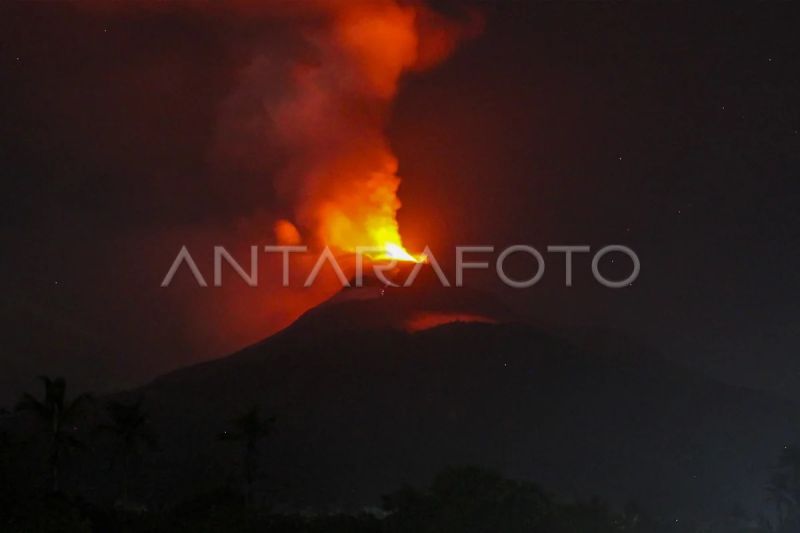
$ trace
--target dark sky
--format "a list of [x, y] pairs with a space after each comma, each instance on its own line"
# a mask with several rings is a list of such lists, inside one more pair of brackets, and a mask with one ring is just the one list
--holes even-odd
[[[601, 325], [639, 337], [670, 357], [732, 382], [763, 387], [800, 400], [798, 345], [800, 147], [800, 8], [790, 5], [634, 5], [591, 3], [562, 5], [511, 2], [478, 4], [486, 19], [483, 34], [465, 44], [442, 66], [404, 77], [387, 131], [402, 174], [400, 224], [408, 244], [446, 250], [457, 244], [531, 244], [543, 250], [550, 243], [625, 244], [638, 251], [642, 274], [632, 288], [610, 292], [591, 281], [588, 259], [576, 259], [576, 286], [563, 288], [561, 261], [549, 258], [545, 280], [534, 288], [502, 294], [527, 317], [555, 325]], [[101, 390], [134, 383], [176, 366], [223, 354], [268, 335], [300, 310], [280, 304], [281, 293], [246, 289], [158, 288], [181, 243], [209, 252], [209, 242], [237, 247], [269, 241], [271, 221], [289, 211], [277, 198], [272, 181], [282, 155], [249, 137], [232, 165], [219, 152], [220, 143], [232, 141], [223, 117], [238, 75], [257, 53], [282, 57], [295, 47], [291, 23], [188, 7], [101, 9], [69, 3], [5, 3], [0, 11], [0, 163], [2, 167], [3, 346], [0, 350], [0, 402], [8, 402], [39, 373], [64, 373], [78, 386]]]

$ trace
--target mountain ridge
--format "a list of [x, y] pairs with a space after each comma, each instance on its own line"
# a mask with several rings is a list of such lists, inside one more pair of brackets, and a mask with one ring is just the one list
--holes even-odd
[[479, 464], [512, 476], [531, 479], [564, 494], [587, 498], [596, 493], [618, 505], [633, 498], [654, 509], [673, 509], [684, 517], [724, 512], [735, 502], [759, 502], [762, 486], [780, 447], [794, 439], [798, 409], [793, 404], [750, 389], [728, 385], [678, 365], [613, 332], [613, 342], [601, 343], [587, 336], [573, 340], [524, 322], [495, 318], [495, 323], [454, 321], [413, 332], [401, 327], [408, 313], [433, 310], [457, 312], [496, 309], [483, 296], [466, 291], [462, 297], [443, 288], [436, 296], [389, 288], [373, 298], [341, 301], [320, 305], [277, 334], [224, 358], [176, 370], [122, 396], [143, 397], [154, 413], [154, 423], [171, 444], [155, 461], [158, 470], [173, 473], [152, 479], [163, 498], [230, 480], [236, 458], [214, 441], [214, 435], [251, 404], [277, 417], [277, 432], [265, 446], [264, 480], [258, 485], [265, 496], [297, 506], [356, 508], [377, 503], [379, 496], [404, 484], [423, 484], [447, 464]]

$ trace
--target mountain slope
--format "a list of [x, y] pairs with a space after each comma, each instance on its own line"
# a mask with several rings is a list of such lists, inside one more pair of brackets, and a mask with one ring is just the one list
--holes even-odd
[[[234, 474], [239, 451], [216, 442], [214, 437], [233, 418], [254, 403], [278, 417], [277, 432], [264, 447], [265, 479], [259, 490], [269, 497], [299, 505], [350, 507], [376, 503], [379, 495], [407, 483], [422, 484], [445, 465], [466, 463], [485, 465], [515, 477], [527, 477], [563, 494], [587, 497], [596, 494], [620, 504], [632, 498], [654, 509], [669, 509], [687, 516], [726, 512], [734, 502], [759, 503], [765, 476], [781, 446], [792, 438], [797, 413], [794, 406], [754, 391], [729, 386], [675, 366], [625, 341], [595, 344], [585, 334], [579, 344], [524, 324], [504, 321], [509, 315], [500, 305], [462, 289], [419, 290], [387, 289], [365, 298], [339, 298], [312, 310], [283, 332], [227, 358], [176, 371], [128, 395], [144, 397], [154, 414], [164, 448], [145, 486], [159, 487], [153, 497], [163, 500], [224, 481]], [[455, 322], [410, 333], [400, 326], [416, 313], [433, 311], [457, 316], [480, 315], [496, 322]]]

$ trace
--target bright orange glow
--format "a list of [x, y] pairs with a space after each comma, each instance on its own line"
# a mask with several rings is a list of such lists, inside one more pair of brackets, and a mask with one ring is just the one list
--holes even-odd
[[278, 244], [285, 245], [296, 245], [301, 243], [301, 237], [298, 230], [291, 222], [282, 219], [277, 221], [274, 226], [274, 230]]
[[415, 332], [451, 323], [460, 322], [496, 323], [496, 320], [482, 315], [458, 312], [421, 312], [408, 319], [405, 323], [405, 329], [410, 332]]
[[[398, 161], [387, 145], [380, 123], [358, 124], [362, 134], [336, 156], [333, 168], [325, 169], [330, 172], [334, 189], [328, 193], [332, 197], [320, 207], [317, 213], [320, 237], [325, 244], [355, 253], [357, 247], [372, 247], [383, 251], [369, 254], [373, 259], [391, 259], [401, 261], [419, 261], [404, 248], [396, 216], [401, 204], [397, 196], [400, 179], [397, 175]], [[400, 75], [416, 63], [418, 40], [415, 8], [408, 6], [402, 6], [390, 1], [377, 2], [351, 2], [335, 14], [332, 40], [347, 60], [347, 68], [353, 84], [349, 89], [384, 108], [395, 94]], [[342, 183], [355, 185], [341, 188]]]
[[[374, 259], [394, 259], [400, 261], [416, 261], [420, 260], [404, 248], [395, 214], [401, 205], [396, 193], [401, 179], [395, 174], [397, 167], [396, 158], [386, 149], [382, 148], [372, 154], [361, 152], [356, 156], [364, 157], [365, 161], [349, 160], [345, 161], [344, 178], [330, 180], [334, 186], [329, 193], [329, 199], [317, 208], [313, 216], [317, 219], [318, 229], [317, 234], [321, 242], [346, 252], [356, 253], [359, 247], [380, 250], [365, 254]], [[349, 183], [349, 174], [346, 169], [350, 167], [356, 169], [372, 162], [378, 169], [364, 172], [368, 176], [360, 185], [360, 190], [354, 190], [351, 186], [338, 190], [336, 184]]]
[[289, 90], [276, 106], [266, 108], [279, 139], [290, 154], [291, 164], [279, 178], [277, 188], [281, 194], [288, 195], [295, 208], [295, 221], [318, 244], [353, 254], [363, 247], [381, 250], [368, 255], [372, 258], [420, 262], [423, 258], [408, 251], [403, 244], [396, 215], [401, 206], [397, 193], [401, 178], [397, 175], [398, 164], [383, 129], [402, 74], [410, 70], [427, 68], [444, 59], [460, 39], [475, 33], [474, 20], [463, 26], [446, 20], [419, 2], [402, 2], [398, 0], [333, 0], [313, 4], [326, 15], [325, 23], [307, 34], [316, 51], [313, 61], [298, 63], [292, 69]]

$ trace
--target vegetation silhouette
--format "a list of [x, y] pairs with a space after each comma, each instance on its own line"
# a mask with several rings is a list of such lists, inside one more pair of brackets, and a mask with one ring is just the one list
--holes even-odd
[[800, 449], [786, 444], [781, 452], [775, 471], [765, 488], [767, 494], [766, 501], [772, 505], [774, 509], [772, 520], [762, 517], [762, 526], [765, 530], [776, 533], [800, 533]]
[[[45, 395], [40, 399], [26, 393], [17, 405], [17, 414], [0, 410], [0, 473], [5, 481], [0, 492], [0, 531], [14, 533], [170, 532], [393, 533], [755, 533], [800, 533], [800, 449], [784, 446], [764, 494], [771, 510], [752, 520], [738, 504], [729, 517], [705, 523], [684, 523], [665, 515], [651, 515], [632, 503], [617, 512], [597, 498], [587, 501], [567, 501], [526, 480], [515, 480], [479, 466], [453, 466], [445, 468], [425, 487], [406, 486], [384, 495], [380, 506], [359, 511], [316, 512], [289, 508], [277, 514], [270, 502], [253, 502], [253, 485], [259, 478], [261, 444], [274, 431], [275, 417], [264, 417], [256, 404], [231, 421], [230, 429], [217, 435], [217, 440], [239, 443], [242, 453], [242, 492], [224, 486], [185, 496], [179, 504], [150, 510], [142, 505], [132, 512], [131, 481], [145, 453], [157, 448], [156, 436], [142, 398], [133, 401], [107, 400], [94, 429], [83, 434], [109, 437], [121, 473], [119, 498], [111, 505], [99, 503], [77, 489], [64, 491], [61, 470], [65, 458], [74, 450], [88, 447], [78, 436], [77, 422], [94, 404], [87, 393], [68, 400], [64, 379], [41, 377]], [[48, 492], [23, 491], [25, 470], [18, 467], [37, 456], [24, 446], [18, 446], [15, 432], [35, 429], [45, 437]], [[25, 424], [25, 413], [32, 415], [37, 425]]]
[[78, 418], [86, 404], [92, 401], [92, 397], [88, 394], [81, 394], [68, 401], [66, 397], [66, 381], [62, 378], [50, 378], [46, 376], [40, 376], [44, 389], [44, 396], [41, 400], [28, 393], [24, 393], [16, 407], [16, 411], [30, 413], [36, 417], [40, 423], [42, 431], [47, 441], [48, 450], [47, 464], [50, 477], [50, 490], [54, 493], [60, 492], [61, 470], [63, 461], [72, 451], [86, 449], [85, 444], [75, 436], [77, 429], [73, 424]]
[[121, 494], [117, 504], [128, 508], [131, 504], [129, 488], [132, 471], [137, 465], [144, 451], [156, 449], [157, 445], [156, 435], [149, 422], [149, 417], [142, 405], [143, 400], [139, 399], [132, 403], [127, 403], [116, 400], [111, 400], [106, 403], [106, 410], [109, 420], [98, 425], [97, 430], [111, 436], [115, 444], [115, 455], [119, 461], [121, 473]]
[[275, 417], [262, 417], [258, 406], [254, 405], [246, 412], [232, 421], [233, 429], [221, 432], [218, 436], [219, 441], [238, 442], [242, 444], [242, 474], [245, 490], [245, 499], [246, 503], [252, 503], [252, 493], [253, 486], [259, 475], [260, 442], [272, 433], [275, 422]]
[[415, 532], [446, 533], [481, 533], [491, 531], [510, 533], [608, 533], [623, 531], [637, 531], [624, 515], [613, 513], [597, 499], [588, 503], [563, 503], [531, 482], [506, 479], [497, 473], [474, 466], [448, 467], [438, 475], [428, 489], [422, 491], [408, 487], [384, 497], [384, 508], [388, 514], [385, 520], [385, 530], [389, 533]]

